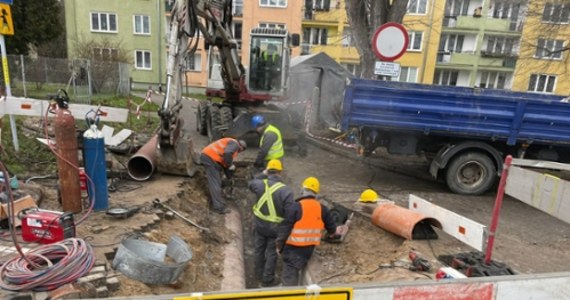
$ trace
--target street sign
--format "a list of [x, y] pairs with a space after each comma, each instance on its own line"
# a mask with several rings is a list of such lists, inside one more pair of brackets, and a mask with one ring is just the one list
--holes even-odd
[[3, 35], [14, 35], [14, 31], [12, 19], [10, 6], [7, 4], [0, 4], [0, 34]]
[[376, 61], [375, 64], [374, 74], [379, 75], [394, 77], [398, 77], [400, 73], [400, 64], [391, 62]]
[[405, 52], [408, 46], [409, 40], [408, 34], [405, 28], [400, 24], [392, 22], [388, 22], [380, 26], [376, 31], [373, 37], [372, 42], [373, 49], [377, 57], [382, 61], [393, 61], [401, 57]]

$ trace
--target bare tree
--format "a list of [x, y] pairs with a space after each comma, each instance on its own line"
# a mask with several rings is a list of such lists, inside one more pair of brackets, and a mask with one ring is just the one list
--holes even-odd
[[361, 77], [366, 78], [374, 78], [374, 68], [376, 57], [372, 48], [372, 38], [377, 27], [388, 22], [393, 22], [402, 23], [404, 15], [406, 14], [408, 4], [408, 0], [345, 0], [348, 19], [351, 27], [352, 36], [354, 40], [359, 53], [362, 70]]

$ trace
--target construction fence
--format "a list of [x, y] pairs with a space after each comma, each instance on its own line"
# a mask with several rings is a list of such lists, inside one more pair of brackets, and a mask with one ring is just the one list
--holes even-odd
[[[7, 59], [11, 91], [13, 96], [46, 99], [49, 94], [53, 94], [59, 89], [66, 89], [73, 103], [91, 104], [91, 100], [94, 95], [128, 95], [130, 91], [130, 65], [126, 63], [99, 61], [84, 59], [65, 59], [16, 55], [8, 55]], [[2, 70], [0, 84], [4, 87], [4, 74]]]

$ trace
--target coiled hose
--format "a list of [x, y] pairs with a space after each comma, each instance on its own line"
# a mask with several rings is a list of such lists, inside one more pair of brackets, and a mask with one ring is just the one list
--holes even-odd
[[[24, 290], [43, 291], [48, 291], [59, 287], [64, 284], [72, 282], [88, 273], [92, 268], [95, 262], [93, 249], [88, 243], [81, 239], [73, 238], [69, 238], [59, 242], [41, 246], [31, 250], [26, 253], [27, 260], [21, 256], [17, 256], [5, 262], [0, 269], [0, 287], [7, 290], [18, 291]], [[28, 260], [32, 261], [34, 265], [30, 265]]]

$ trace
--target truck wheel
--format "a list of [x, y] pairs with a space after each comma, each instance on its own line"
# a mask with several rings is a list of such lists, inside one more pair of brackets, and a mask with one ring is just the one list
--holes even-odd
[[220, 138], [220, 132], [218, 128], [214, 128], [221, 125], [221, 119], [219, 107], [212, 104], [209, 108], [208, 112], [207, 133], [209, 141], [211, 142]]
[[446, 174], [446, 181], [449, 188], [455, 193], [469, 195], [478, 195], [484, 193], [494, 184], [496, 177], [496, 168], [491, 158], [484, 154], [476, 152], [468, 152], [453, 158], [448, 166]]
[[228, 129], [231, 128], [231, 125], [233, 121], [232, 109], [230, 107], [226, 106], [222, 106], [219, 111], [220, 111], [221, 120], [221, 124], [228, 127]]
[[208, 106], [207, 102], [203, 101], [200, 101], [198, 107], [197, 106], [196, 123], [196, 130], [202, 135], [206, 135], [207, 133], [208, 110]]

